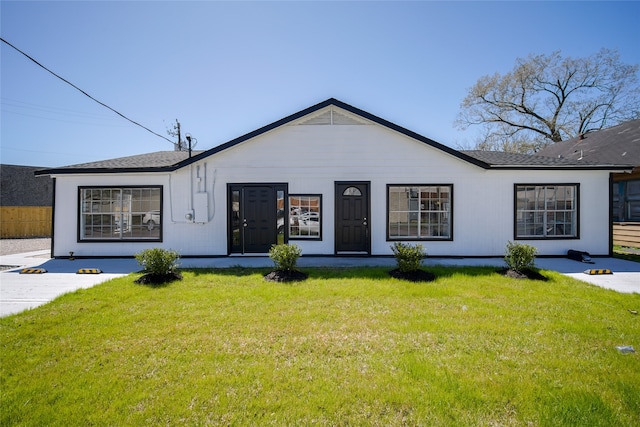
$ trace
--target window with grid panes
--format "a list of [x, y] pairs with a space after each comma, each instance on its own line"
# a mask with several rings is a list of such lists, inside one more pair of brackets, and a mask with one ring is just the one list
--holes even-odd
[[321, 195], [289, 195], [289, 239], [321, 239]]
[[452, 185], [387, 185], [388, 227], [387, 234], [389, 240], [452, 240]]
[[576, 238], [578, 234], [578, 184], [540, 185], [516, 184], [515, 189], [515, 238], [523, 239], [530, 238]]
[[137, 241], [141, 240], [160, 241], [162, 237], [162, 187], [80, 187], [79, 192], [80, 217], [78, 235], [80, 241], [119, 241], [128, 240]]

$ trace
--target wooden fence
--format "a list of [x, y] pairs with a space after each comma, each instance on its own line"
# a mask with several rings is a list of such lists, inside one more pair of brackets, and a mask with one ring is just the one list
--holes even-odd
[[616, 245], [631, 247], [640, 248], [640, 222], [613, 222], [613, 244]]
[[0, 238], [23, 238], [46, 237], [51, 237], [52, 215], [52, 208], [47, 206], [37, 206], [33, 207], [23, 206], [2, 206], [0, 209]]

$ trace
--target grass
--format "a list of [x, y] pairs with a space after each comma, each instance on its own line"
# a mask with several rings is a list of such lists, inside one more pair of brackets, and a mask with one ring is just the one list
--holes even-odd
[[625, 247], [616, 245], [614, 245], [613, 250], [613, 256], [617, 258], [623, 259], [636, 262], [640, 262], [640, 248]]
[[430, 269], [438, 278], [430, 283], [411, 283], [389, 278], [385, 269], [307, 269], [309, 280], [292, 284], [265, 282], [259, 270], [182, 271], [185, 280], [158, 287], [133, 284], [136, 274], [63, 296], [45, 306], [0, 320], [0, 424], [7, 425], [363, 425], [496, 426], [545, 425], [634, 426], [640, 424], [640, 353], [622, 354], [615, 347], [628, 344], [640, 349], [640, 317], [628, 311], [640, 309], [640, 295], [615, 293], [544, 270], [549, 281], [526, 281], [502, 277], [490, 268]]

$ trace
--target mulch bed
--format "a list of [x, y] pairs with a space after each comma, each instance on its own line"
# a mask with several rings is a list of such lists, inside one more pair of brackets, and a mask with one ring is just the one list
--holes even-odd
[[389, 271], [389, 275], [397, 279], [409, 281], [414, 282], [429, 282], [435, 280], [435, 275], [429, 272], [422, 270], [418, 270], [411, 272], [403, 272], [398, 269], [393, 270]]
[[546, 281], [549, 279], [538, 272], [538, 271], [530, 269], [526, 269], [520, 272], [512, 269], [504, 268], [497, 271], [498, 273], [507, 277], [518, 279], [522, 279], [537, 280]]
[[138, 279], [133, 283], [142, 284], [155, 286], [162, 285], [175, 281], [183, 279], [183, 276], [177, 272], [165, 274], [146, 274], [142, 276]]
[[264, 276], [265, 280], [271, 282], [292, 282], [303, 281], [308, 278], [308, 274], [295, 270], [275, 270]]

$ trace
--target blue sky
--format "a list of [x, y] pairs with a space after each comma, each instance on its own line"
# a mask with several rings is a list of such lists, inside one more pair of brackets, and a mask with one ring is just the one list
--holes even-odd
[[[197, 149], [211, 148], [324, 100], [333, 97], [454, 148], [472, 146], [480, 129], [457, 130], [453, 124], [468, 89], [483, 75], [510, 72], [517, 57], [561, 50], [564, 56], [584, 57], [604, 48], [618, 49], [623, 63], [640, 64], [640, 2], [466, 2], [452, 1], [374, 2], [304, 1], [262, 2], [85, 1], [0, 1], [2, 37], [85, 92], [164, 137], [178, 118], [184, 130], [198, 139]], [[134, 125], [67, 85], [3, 43], [1, 48], [1, 163], [53, 167], [171, 149], [173, 144]]]

